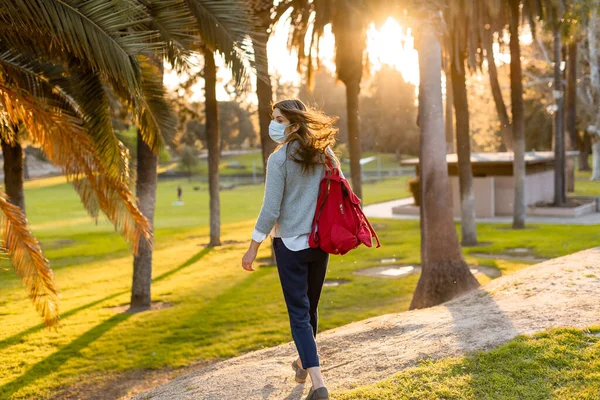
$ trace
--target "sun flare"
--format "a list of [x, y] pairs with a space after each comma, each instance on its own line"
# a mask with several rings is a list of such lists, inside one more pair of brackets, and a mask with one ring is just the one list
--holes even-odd
[[414, 39], [410, 28], [404, 29], [400, 24], [390, 17], [386, 21], [378, 30], [372, 23], [367, 31], [367, 51], [372, 71], [379, 71], [383, 65], [388, 65], [394, 68], [400, 72], [405, 80], [417, 86], [419, 82], [418, 54], [414, 47]]

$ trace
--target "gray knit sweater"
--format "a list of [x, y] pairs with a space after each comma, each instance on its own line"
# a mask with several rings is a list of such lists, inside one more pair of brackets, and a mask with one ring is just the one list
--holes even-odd
[[[263, 204], [258, 218], [255, 225], [255, 230], [269, 234], [277, 223], [278, 224], [281, 237], [291, 237], [310, 233], [319, 191], [319, 184], [325, 173], [325, 166], [315, 166], [314, 171], [303, 174], [301, 165], [291, 159], [299, 143], [294, 141], [284, 144], [281, 148], [270, 155], [267, 163], [266, 180]], [[289, 153], [286, 153], [288, 146], [291, 146]]]

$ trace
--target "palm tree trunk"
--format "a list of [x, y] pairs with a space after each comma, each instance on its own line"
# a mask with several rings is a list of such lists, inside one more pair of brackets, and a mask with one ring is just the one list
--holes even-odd
[[580, 140], [579, 171], [591, 171], [591, 167], [589, 164], [589, 156], [591, 153], [592, 144], [591, 143], [591, 137], [588, 132], [584, 131], [582, 137]]
[[[566, 151], [572, 151], [577, 148], [578, 142], [576, 122], [577, 70], [577, 44], [576, 40], [571, 40], [568, 45], [567, 72], [567, 85], [566, 108]], [[575, 188], [574, 172], [575, 166], [574, 158], [570, 157], [567, 160], [567, 175], [569, 178], [567, 181], [567, 192], [574, 192]]]
[[561, 39], [560, 25], [556, 9], [554, 8], [552, 14], [553, 18], [554, 62], [554, 84], [553, 89], [555, 102], [558, 107], [554, 115], [554, 135], [555, 143], [554, 150], [555, 154], [554, 205], [561, 206], [566, 203], [566, 186], [565, 182], [566, 174], [565, 151], [564, 124], [564, 111], [563, 98], [562, 75], [560, 67], [561, 61], [561, 52], [562, 48]]
[[[600, 5], [600, 0], [595, 0], [592, 4], [592, 10], [587, 29], [590, 69], [590, 73], [593, 91], [594, 107], [598, 108], [600, 105], [600, 70], [597, 39], [598, 27], [600, 20], [598, 8]], [[597, 113], [592, 130], [588, 130], [588, 135], [591, 143], [592, 159], [592, 173], [591, 180], [600, 180], [600, 114]]]
[[512, 130], [509, 116], [502, 94], [498, 78], [498, 74], [493, 49], [493, 34], [491, 30], [487, 30], [484, 37], [484, 43], [486, 52], [486, 56], [488, 64], [488, 70], [492, 94], [500, 122], [503, 135], [504, 144], [508, 152], [513, 151], [512, 134]]
[[510, 37], [510, 43], [509, 45], [511, 57], [510, 71], [512, 112], [513, 120], [512, 126], [513, 132], [513, 149], [514, 153], [513, 170], [514, 186], [513, 223], [512, 225], [514, 229], [523, 229], [525, 226], [526, 210], [525, 197], [525, 146], [524, 123], [524, 114], [522, 72], [520, 53], [520, 44], [518, 35], [520, 18], [519, 4], [520, 0], [509, 0], [510, 14], [510, 21], [509, 25]]
[[360, 162], [361, 156], [361, 152], [359, 126], [359, 102], [360, 80], [356, 81], [349, 81], [345, 82], [346, 88], [346, 101], [347, 109], [348, 131], [348, 140], [350, 159], [352, 189], [357, 196], [362, 200], [362, 175]]
[[24, 154], [23, 149], [16, 139], [12, 145], [3, 139], [0, 139], [4, 161], [4, 174], [5, 192], [10, 203], [19, 207], [25, 215], [24, 179]]
[[445, 132], [447, 153], [450, 154], [455, 152], [454, 139], [454, 100], [453, 95], [451, 74], [448, 70], [445, 75], [446, 100], [445, 101]]
[[422, 272], [409, 309], [426, 308], [442, 303], [479, 286], [464, 260], [460, 248], [452, 215], [446, 154], [441, 83], [441, 46], [434, 26], [425, 25], [419, 33], [419, 61], [420, 77], [419, 100], [419, 124], [421, 132], [420, 148], [421, 210], [421, 256]]
[[[254, 47], [256, 54], [257, 89], [258, 109], [260, 135], [263, 165], [263, 172], [264, 170], [263, 179], [266, 179], [266, 170], [268, 157], [275, 149], [277, 145], [270, 137], [269, 132], [269, 126], [271, 119], [271, 104], [273, 100], [272, 88], [268, 68], [268, 56], [266, 51], [268, 38], [267, 30], [270, 24], [270, 18], [267, 13], [264, 17], [265, 20], [263, 26], [262, 36], [253, 37], [252, 41], [256, 44]], [[275, 265], [275, 253], [271, 239], [270, 252], [270, 263]]]
[[[137, 141], [137, 169], [136, 195], [138, 199], [138, 207], [142, 213], [148, 220], [153, 234], [157, 181], [157, 175], [158, 157], [144, 141], [138, 128]], [[151, 305], [152, 261], [153, 257], [153, 244], [141, 238], [138, 244], [138, 254], [134, 256], [134, 267], [130, 310], [134, 311], [141, 311], [149, 309]]]
[[[456, 116], [456, 134], [459, 180], [461, 207], [461, 222], [462, 244], [466, 246], [473, 246], [477, 244], [476, 222], [475, 209], [475, 198], [473, 186], [473, 178], [471, 161], [469, 115], [466, 84], [465, 63], [465, 57], [464, 52], [453, 45], [451, 59], [451, 77], [454, 96], [454, 108]], [[456, 39], [451, 41], [456, 44]]]
[[219, 120], [218, 111], [218, 104], [216, 96], [217, 70], [213, 52], [204, 48], [204, 66], [206, 109], [206, 132], [208, 152], [208, 161], [210, 209], [210, 236], [209, 247], [212, 247], [221, 245], [220, 234], [220, 203], [219, 180], [220, 138]]
[[593, 166], [592, 171], [592, 175], [590, 180], [596, 181], [600, 180], [600, 133], [596, 132], [595, 136], [592, 140], [592, 164]]
[[266, 171], [267, 160], [270, 154], [273, 152], [277, 145], [269, 136], [269, 126], [271, 119], [271, 106], [273, 98], [272, 88], [268, 71], [268, 58], [266, 52], [266, 48], [268, 36], [265, 28], [263, 35], [252, 39], [257, 44], [255, 47], [257, 63], [256, 61], [257, 80], [256, 84], [257, 88], [258, 107], [258, 111], [260, 131], [260, 136], [264, 170]]

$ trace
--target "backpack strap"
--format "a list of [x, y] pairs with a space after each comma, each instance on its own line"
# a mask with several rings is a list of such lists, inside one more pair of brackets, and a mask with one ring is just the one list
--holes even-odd
[[336, 175], [340, 176], [341, 175], [338, 167], [334, 166], [333, 164], [328, 150], [330, 150], [333, 155], [333, 151], [328, 147], [326, 151], [325, 150], [326, 165], [328, 166], [329, 170], [330, 171], [326, 171], [328, 176], [329, 175]]
[[371, 233], [371, 236], [375, 238], [377, 243], [376, 249], [377, 247], [378, 249], [381, 245], [378, 236], [375, 231], [371, 224], [365, 215], [361, 207], [359, 206], [356, 207], [356, 208], [360, 213], [363, 217], [366, 222], [369, 229]]
[[312, 231], [311, 233], [318, 244], [319, 240], [319, 234], [317, 229], [318, 227], [318, 220], [322, 211], [324, 206], [325, 206], [328, 195], [329, 189], [329, 180], [322, 179], [320, 186], [320, 193], [317, 200], [317, 209], [314, 215], [312, 225]]

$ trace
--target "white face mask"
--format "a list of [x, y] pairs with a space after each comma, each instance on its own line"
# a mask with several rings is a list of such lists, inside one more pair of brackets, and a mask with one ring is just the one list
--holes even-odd
[[293, 124], [285, 125], [280, 123], [274, 120], [273, 119], [270, 123], [269, 128], [269, 134], [272, 140], [273, 140], [278, 143], [283, 143], [285, 140], [286, 135], [285, 134], [285, 130], [287, 127], [292, 125]]

